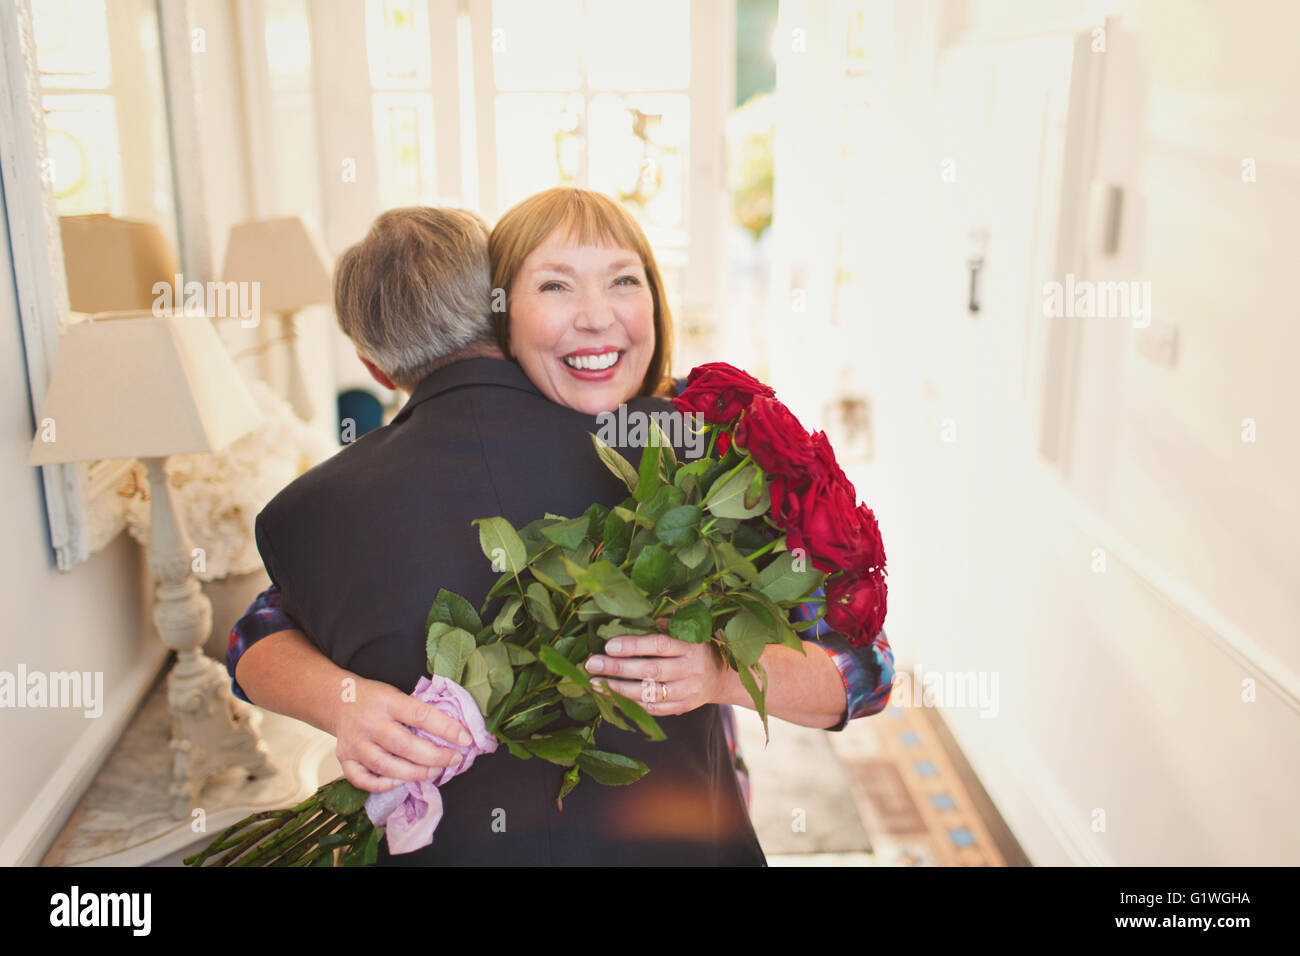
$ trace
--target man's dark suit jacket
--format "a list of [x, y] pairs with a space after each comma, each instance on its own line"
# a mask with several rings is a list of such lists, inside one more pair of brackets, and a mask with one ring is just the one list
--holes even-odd
[[[327, 656], [348, 671], [410, 691], [426, 672], [425, 616], [439, 587], [457, 592], [478, 606], [497, 577], [480, 548], [474, 518], [501, 515], [518, 528], [548, 512], [575, 517], [596, 500], [611, 507], [626, 497], [626, 489], [600, 462], [590, 442], [597, 420], [547, 400], [512, 361], [480, 358], [453, 362], [423, 380], [393, 422], [361, 438], [284, 488], [258, 516], [255, 537], [268, 573], [282, 593], [283, 608]], [[717, 705], [659, 720], [669, 739], [655, 743], [605, 724], [596, 735], [597, 746], [642, 759], [652, 770], [630, 787], [607, 787], [585, 778], [556, 810], [563, 768], [537, 758], [520, 760], [501, 747], [442, 788], [445, 815], [428, 849], [394, 857], [381, 850], [383, 865], [703, 865], [764, 864], [764, 859], [740, 793]], [[635, 399], [628, 408], [650, 411], [668, 407], [661, 399]]]

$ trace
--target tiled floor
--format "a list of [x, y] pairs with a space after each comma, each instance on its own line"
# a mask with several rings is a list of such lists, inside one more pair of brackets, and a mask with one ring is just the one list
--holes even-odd
[[750, 811], [770, 865], [823, 866], [1024, 866], [1028, 861], [961, 754], [935, 708], [889, 706], [883, 713], [854, 721], [842, 732], [832, 734], [771, 720], [772, 742], [765, 748], [761, 723], [753, 711], [737, 708], [744, 757], [751, 770], [753, 797]]

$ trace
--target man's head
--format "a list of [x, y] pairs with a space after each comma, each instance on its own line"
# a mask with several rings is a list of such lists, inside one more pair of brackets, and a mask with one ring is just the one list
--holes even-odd
[[383, 384], [409, 391], [432, 371], [458, 353], [494, 346], [495, 336], [490, 310], [491, 292], [487, 226], [479, 216], [466, 210], [426, 207], [406, 207], [386, 211], [376, 218], [364, 239], [347, 249], [337, 261], [333, 283], [337, 319], [371, 373]]

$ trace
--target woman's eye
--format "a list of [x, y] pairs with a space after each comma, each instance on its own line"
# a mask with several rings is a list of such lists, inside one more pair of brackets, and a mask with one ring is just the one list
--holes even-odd
[[615, 283], [618, 284], [627, 283], [633, 285], [640, 285], [640, 280], [636, 277], [631, 275], [627, 275], [618, 278]]
[[558, 290], [562, 288], [561, 284], [554, 281], [544, 283], [541, 287], [539, 291], [549, 291], [553, 289]]

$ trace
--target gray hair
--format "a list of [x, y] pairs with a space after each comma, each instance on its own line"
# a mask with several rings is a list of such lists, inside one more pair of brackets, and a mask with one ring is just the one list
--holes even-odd
[[417, 206], [387, 210], [376, 218], [364, 239], [347, 249], [337, 260], [334, 279], [335, 310], [340, 326], [360, 353], [402, 388], [410, 390], [448, 357], [472, 345], [495, 342], [490, 310], [490, 269], [487, 225], [478, 215], [466, 210]]

